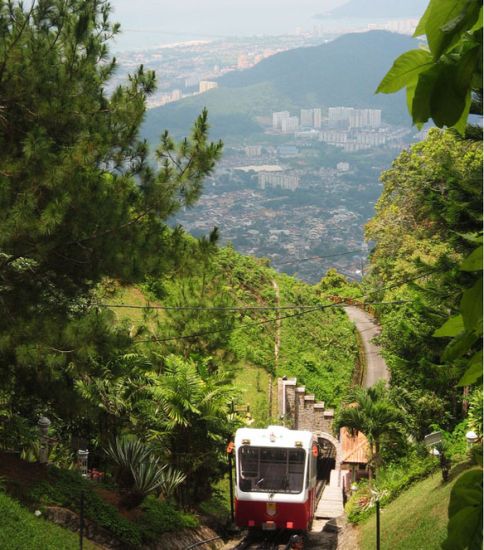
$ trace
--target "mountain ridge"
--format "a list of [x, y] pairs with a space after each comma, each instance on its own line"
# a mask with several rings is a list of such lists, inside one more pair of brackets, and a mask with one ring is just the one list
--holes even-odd
[[374, 93], [377, 86], [396, 57], [403, 52], [416, 46], [418, 42], [413, 38], [384, 31], [371, 31], [366, 33], [347, 34], [321, 45], [294, 49], [276, 54], [247, 70], [231, 72], [218, 79], [219, 88], [170, 104], [149, 110], [144, 127], [144, 133], [148, 140], [157, 141], [162, 129], [167, 128], [177, 136], [187, 133], [195, 117], [207, 106], [213, 137], [225, 139], [262, 132], [256, 117], [270, 117], [273, 111], [282, 110], [297, 111], [301, 108], [310, 107], [349, 106], [360, 108], [382, 108], [384, 121], [399, 124], [411, 124], [401, 93], [388, 95]]

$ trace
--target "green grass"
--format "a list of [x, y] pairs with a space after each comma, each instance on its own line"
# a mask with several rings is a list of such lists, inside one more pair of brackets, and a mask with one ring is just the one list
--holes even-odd
[[[34, 549], [51, 550], [76, 550], [79, 546], [79, 535], [71, 532], [44, 519], [35, 517], [32, 513], [4, 493], [0, 492], [0, 549], [5, 550], [30, 550]], [[98, 546], [84, 540], [84, 549], [89, 550], [95, 550]]]
[[254, 426], [261, 424], [266, 425], [268, 418], [268, 400], [269, 378], [269, 373], [262, 368], [241, 361], [237, 364], [234, 384], [240, 392], [240, 400], [241, 406], [249, 405], [251, 415], [255, 422]]
[[[381, 550], [440, 550], [440, 544], [446, 538], [447, 510], [451, 490], [455, 479], [446, 484], [442, 483], [441, 473], [439, 472], [416, 484], [384, 508], [381, 514]], [[373, 550], [376, 546], [376, 538], [375, 529], [376, 519], [374, 515], [360, 526], [360, 550]]]
[[[140, 288], [133, 286], [117, 286], [114, 292], [106, 297], [105, 302], [111, 305], [117, 305], [128, 304], [137, 306], [160, 305], [154, 300], [149, 300]], [[146, 322], [144, 314], [144, 310], [140, 309], [124, 308], [113, 308], [116, 318], [120, 322], [127, 321], [133, 325], [141, 325]], [[159, 319], [162, 317], [162, 311], [156, 310], [153, 315]]]

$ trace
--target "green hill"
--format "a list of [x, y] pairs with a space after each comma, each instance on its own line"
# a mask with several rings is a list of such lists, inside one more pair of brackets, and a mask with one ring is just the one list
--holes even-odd
[[203, 108], [207, 106], [213, 136], [227, 140], [251, 135], [261, 130], [257, 117], [270, 117], [273, 110], [296, 110], [307, 107], [351, 106], [361, 108], [369, 107], [383, 109], [383, 119], [390, 123], [408, 124], [409, 120], [404, 101], [400, 94], [387, 95], [374, 93], [378, 83], [399, 54], [415, 46], [416, 41], [409, 37], [381, 31], [345, 35], [331, 42], [319, 46], [299, 48], [280, 53], [264, 60], [249, 70], [231, 72], [218, 80], [220, 88], [148, 111], [143, 130], [144, 135], [151, 141], [157, 141], [165, 127], [177, 135], [185, 135], [195, 118]]

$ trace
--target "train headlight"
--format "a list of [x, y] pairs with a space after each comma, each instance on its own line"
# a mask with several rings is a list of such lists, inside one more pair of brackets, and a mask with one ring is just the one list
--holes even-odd
[[303, 447], [303, 442], [301, 441], [296, 441], [295, 444], [296, 447]]
[[250, 445], [251, 442], [250, 439], [243, 439], [242, 441], [242, 445]]

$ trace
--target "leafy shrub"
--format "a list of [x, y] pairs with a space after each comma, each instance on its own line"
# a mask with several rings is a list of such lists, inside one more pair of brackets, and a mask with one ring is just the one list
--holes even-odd
[[483, 401], [483, 392], [482, 387], [474, 390], [469, 399], [468, 421], [468, 425], [469, 429], [474, 431], [478, 435], [482, 436], [483, 432], [483, 409], [482, 405]]
[[468, 447], [466, 437], [466, 433], [468, 429], [467, 421], [464, 420], [457, 425], [452, 432], [442, 431], [443, 439], [443, 448], [447, 457], [454, 463], [462, 461], [466, 459], [468, 452]]
[[139, 528], [145, 541], [149, 542], [155, 540], [164, 533], [187, 528], [194, 528], [198, 527], [199, 523], [197, 518], [190, 514], [181, 512], [174, 508], [174, 506], [167, 501], [162, 501], [150, 495], [145, 501], [142, 506], [143, 514], [136, 520], [136, 524]]
[[[411, 456], [397, 463], [392, 464], [380, 470], [375, 485], [376, 490], [382, 495], [380, 501], [382, 505], [387, 504], [393, 500], [403, 491], [417, 481], [424, 478], [437, 469], [438, 463], [436, 459], [430, 456], [420, 457], [415, 453]], [[345, 508], [349, 521], [353, 523], [358, 523], [369, 516], [374, 512], [374, 507], [368, 505], [370, 501], [371, 495], [370, 489], [366, 480], [359, 483], [359, 487], [350, 498]]]

